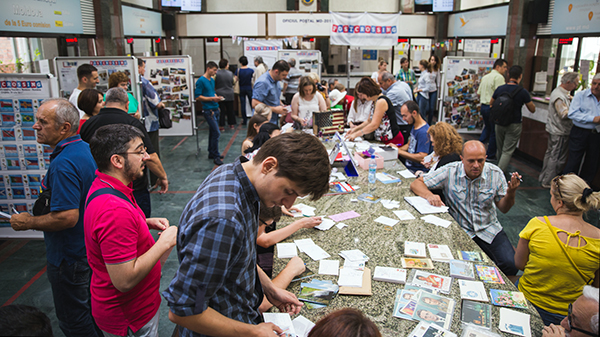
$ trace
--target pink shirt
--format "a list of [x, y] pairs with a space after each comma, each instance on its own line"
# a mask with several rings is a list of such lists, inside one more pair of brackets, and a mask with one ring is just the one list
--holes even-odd
[[127, 186], [114, 177], [96, 171], [97, 178], [93, 182], [89, 191], [88, 196], [97, 190], [102, 188], [111, 187], [121, 191], [133, 202], [135, 206], [119, 197], [107, 194], [98, 196], [89, 203], [84, 215], [84, 222], [85, 240], [88, 262], [93, 272], [91, 282], [91, 295], [92, 313], [98, 326], [105, 332], [122, 336], [126, 335], [129, 327], [134, 333], [151, 320], [158, 310], [161, 301], [159, 293], [161, 267], [158, 261], [147, 276], [130, 291], [123, 293], [114, 287], [107, 271], [106, 264], [118, 264], [131, 261], [147, 252], [155, 243], [147, 225], [143, 211], [137, 205], [133, 196], [131, 185]]

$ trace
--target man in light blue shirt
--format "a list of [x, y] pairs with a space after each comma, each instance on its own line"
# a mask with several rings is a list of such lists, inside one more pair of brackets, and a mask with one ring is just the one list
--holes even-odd
[[286, 106], [282, 105], [280, 98], [281, 94], [281, 90], [278, 85], [278, 82], [286, 78], [290, 69], [289, 63], [284, 60], [279, 60], [273, 65], [272, 69], [265, 73], [255, 82], [253, 91], [252, 104], [253, 110], [258, 104], [263, 103], [271, 108], [272, 114], [270, 122], [274, 124], [278, 124], [280, 114], [284, 116], [287, 112]]
[[[574, 96], [569, 109], [568, 118], [573, 121], [573, 126], [570, 133], [569, 144], [569, 155], [567, 163], [564, 170], [563, 174], [574, 172], [591, 185], [600, 166], [600, 74], [596, 74], [593, 78], [591, 88], [579, 92]], [[581, 163], [585, 154], [585, 159], [582, 166]]]
[[403, 135], [405, 140], [408, 140], [411, 132], [412, 126], [402, 119], [401, 110], [402, 105], [408, 101], [412, 101], [412, 92], [409, 85], [405, 82], [400, 81], [396, 81], [394, 75], [384, 70], [379, 76], [378, 80], [384, 95], [388, 97], [392, 103], [396, 116], [396, 120], [400, 128], [400, 131]]
[[443, 206], [440, 196], [433, 193], [429, 189], [442, 189], [452, 216], [463, 229], [509, 278], [516, 275], [518, 271], [514, 263], [514, 249], [497, 218], [496, 208], [504, 213], [508, 212], [515, 202], [515, 195], [520, 182], [520, 177], [518, 173], [512, 173], [511, 181], [507, 184], [503, 171], [495, 165], [486, 162], [486, 150], [484, 144], [478, 141], [470, 141], [465, 143], [461, 157], [461, 161], [448, 164], [425, 176], [417, 179], [411, 183], [411, 189], [415, 194], [428, 200], [431, 205], [438, 206]]

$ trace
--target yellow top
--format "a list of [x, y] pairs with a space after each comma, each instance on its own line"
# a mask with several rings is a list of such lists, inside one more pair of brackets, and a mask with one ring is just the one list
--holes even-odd
[[[595, 277], [595, 273], [600, 267], [600, 240], [581, 236], [580, 231], [569, 233], [553, 226], [551, 231], [546, 223], [534, 217], [521, 232], [520, 237], [529, 241], [529, 259], [525, 267], [523, 276], [519, 279], [519, 290], [524, 293], [526, 298], [535, 305], [549, 312], [567, 316], [568, 305], [582, 295], [582, 290], [587, 281]], [[571, 247], [561, 242], [559, 247], [557, 232], [563, 232], [567, 234], [569, 239], [578, 237], [578, 247]], [[573, 261], [584, 275], [585, 279], [578, 273], [565, 254], [563, 247], [567, 251]], [[587, 243], [583, 247], [581, 239], [585, 239]]]
[[477, 92], [480, 96], [480, 100], [481, 104], [489, 105], [494, 92], [498, 87], [505, 84], [505, 80], [504, 76], [494, 69], [490, 73], [484, 76], [481, 80], [480, 85]]

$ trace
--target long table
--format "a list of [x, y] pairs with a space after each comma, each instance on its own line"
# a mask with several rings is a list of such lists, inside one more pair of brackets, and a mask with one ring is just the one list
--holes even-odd
[[[301, 229], [282, 242], [292, 242], [299, 239], [309, 238], [331, 255], [330, 259], [338, 259], [342, 267], [344, 259], [337, 254], [343, 250], [359, 249], [370, 258], [366, 265], [373, 272], [376, 266], [394, 267], [402, 268], [401, 259], [404, 253], [404, 241], [411, 241], [448, 245], [456, 259], [456, 250], [483, 252], [459, 226], [449, 213], [434, 214], [441, 218], [453, 221], [448, 228], [438, 227], [421, 220], [422, 215], [404, 200], [404, 196], [415, 196], [410, 190], [410, 184], [414, 179], [405, 179], [395, 172], [405, 168], [400, 162], [395, 162], [391, 168], [382, 170], [402, 179], [401, 183], [384, 184], [378, 181], [371, 193], [382, 198], [400, 201], [400, 210], [406, 209], [417, 219], [408, 221], [401, 221], [392, 228], [373, 221], [381, 215], [397, 219], [392, 210], [388, 210], [379, 203], [374, 204], [362, 201], [350, 202], [361, 193], [370, 193], [366, 170], [359, 169], [359, 177], [347, 180], [351, 185], [361, 187], [355, 193], [349, 194], [325, 196], [315, 202], [311, 202], [308, 198], [295, 201], [316, 207], [316, 216], [332, 215], [353, 210], [362, 216], [342, 222], [349, 226], [339, 230], [336, 226], [326, 231], [315, 229]], [[418, 323], [393, 317], [393, 310], [396, 291], [405, 285], [376, 281], [372, 281], [372, 296], [359, 296], [337, 295], [328, 307], [317, 309], [303, 308], [300, 314], [316, 323], [321, 317], [335, 310], [348, 307], [360, 310], [378, 326], [383, 336], [407, 336]], [[451, 331], [461, 337], [461, 300], [458, 282], [454, 278], [450, 295], [441, 295], [452, 298], [456, 301]], [[541, 336], [543, 322], [532, 305], [528, 301], [529, 310], [512, 309], [530, 314], [532, 336]], [[318, 275], [319, 261], [313, 261], [308, 255], [298, 252], [299, 256], [315, 274], [314, 278], [337, 282], [337, 276]], [[484, 283], [489, 297], [489, 289], [517, 290], [506, 276], [502, 274], [505, 284], [496, 284]], [[425, 271], [441, 275], [449, 276], [449, 263], [433, 261], [434, 269]], [[492, 331], [507, 336], [516, 336], [501, 332], [498, 328], [499, 320], [499, 307], [492, 306]], [[278, 259], [276, 249], [273, 270], [275, 275], [285, 267], [289, 259]], [[282, 228], [298, 219], [282, 216], [277, 228]], [[293, 282], [287, 289], [297, 295], [300, 291], [300, 282]], [[495, 265], [491, 260], [486, 265]]]

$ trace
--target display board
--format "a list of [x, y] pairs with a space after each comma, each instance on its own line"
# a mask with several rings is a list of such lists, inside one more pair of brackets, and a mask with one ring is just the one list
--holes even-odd
[[489, 58], [475, 58], [445, 57], [443, 64], [443, 78], [442, 82], [443, 92], [443, 98], [440, 102], [438, 120], [446, 122], [454, 126], [461, 133], [481, 133], [483, 126], [483, 120], [480, 113], [480, 105], [479, 96], [477, 92], [482, 77], [489, 73], [492, 70], [495, 59]]
[[283, 49], [283, 44], [282, 40], [249, 40], [244, 42], [244, 54], [248, 59], [248, 66], [253, 69], [255, 69], [254, 62], [254, 56], [261, 56], [268, 69], [270, 69], [277, 60], [278, 55], [278, 51]]
[[83, 28], [81, 8], [81, 4], [79, 0], [54, 0], [50, 1], [30, 0], [2, 0], [0, 3], [0, 20], [1, 30], [7, 32], [15, 32], [16, 34], [10, 34], [5, 36], [22, 36], [18, 34], [26, 33], [59, 34], [65, 35], [72, 34], [84, 34]]
[[90, 64], [96, 67], [100, 78], [100, 83], [95, 87], [99, 90], [104, 93], [108, 90], [108, 77], [113, 73], [119, 71], [125, 72], [129, 77], [130, 81], [129, 90], [140, 103], [140, 87], [138, 81], [131, 81], [131, 79], [139, 79], [137, 60], [135, 57], [123, 57], [115, 56], [113, 57], [58, 57], [54, 58], [56, 76], [60, 84], [61, 97], [69, 98], [73, 89], [78, 86], [77, 67], [83, 64]]
[[294, 58], [296, 61], [296, 68], [306, 74], [313, 72], [317, 74], [321, 79], [321, 52], [317, 50], [286, 50], [279, 50], [277, 56], [278, 61], [282, 59], [287, 61], [291, 58]]
[[144, 77], [149, 80], [159, 95], [162, 101], [171, 112], [171, 119], [173, 123], [173, 127], [169, 129], [159, 129], [159, 136], [190, 136], [194, 134], [195, 126], [194, 96], [193, 91], [194, 85], [192, 70], [192, 61], [190, 56], [186, 55], [184, 56], [173, 56], [145, 57], [141, 58], [146, 62]]
[[[37, 143], [37, 132], [33, 127], [36, 121], [35, 115], [43, 100], [53, 97], [58, 97], [58, 85], [55, 77], [50, 74], [0, 74], [0, 127], [1, 131], [0, 156], [0, 211], [10, 214], [32, 211], [33, 204], [41, 192], [41, 185], [49, 165], [52, 148]], [[43, 238], [42, 232], [12, 230], [8, 219], [0, 217], [0, 237], [21, 238]]]
[[161, 13], [143, 9], [123, 5], [121, 6], [122, 12], [122, 18], [128, 18], [123, 20], [123, 34], [127, 37], [133, 36], [148, 37], [160, 37], [162, 34], [162, 18]]

